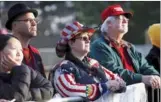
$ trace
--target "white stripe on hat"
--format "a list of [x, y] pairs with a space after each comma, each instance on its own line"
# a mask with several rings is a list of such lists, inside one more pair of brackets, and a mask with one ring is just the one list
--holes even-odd
[[76, 21], [77, 22], [73, 22], [74, 25], [78, 26], [78, 28], [82, 27], [84, 25], [80, 23]]
[[68, 39], [69, 40], [70, 39], [72, 34], [69, 35], [65, 37]]
[[80, 30], [83, 25], [82, 24], [78, 22], [75, 22], [67, 25], [66, 26], [63, 30], [61, 34], [61, 37], [64, 39], [69, 39], [67, 40], [71, 39], [72, 36], [77, 35], [75, 34], [79, 31], [77, 30]]
[[124, 10], [120, 7], [115, 7], [114, 9], [117, 11], [122, 11]]
[[77, 31], [79, 29], [76, 25], [72, 23], [73, 24], [68, 25], [74, 29], [74, 31]]
[[[68, 34], [67, 36], [72, 34], [72, 31], [66, 28], [64, 28], [63, 31]], [[63, 37], [65, 37], [64, 35]]]

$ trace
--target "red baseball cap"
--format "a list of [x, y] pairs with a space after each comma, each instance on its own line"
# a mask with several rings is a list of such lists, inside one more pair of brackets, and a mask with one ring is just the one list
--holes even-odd
[[101, 18], [104, 23], [104, 20], [106, 20], [106, 18], [110, 16], [114, 16], [123, 15], [130, 19], [133, 15], [131, 12], [124, 12], [123, 8], [118, 4], [113, 4], [115, 5], [108, 6], [101, 14]]

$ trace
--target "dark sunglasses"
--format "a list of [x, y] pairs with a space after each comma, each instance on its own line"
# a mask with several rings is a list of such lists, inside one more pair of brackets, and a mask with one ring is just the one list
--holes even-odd
[[83, 36], [85, 37], [77, 37], [74, 39], [79, 39], [85, 41], [90, 41], [92, 39], [89, 37]]

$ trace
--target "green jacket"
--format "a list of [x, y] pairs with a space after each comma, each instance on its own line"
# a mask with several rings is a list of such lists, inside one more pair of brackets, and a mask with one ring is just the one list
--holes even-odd
[[134, 45], [127, 43], [127, 44], [131, 46], [127, 48], [127, 51], [132, 60], [135, 73], [124, 68], [123, 69], [123, 65], [119, 56], [114, 48], [110, 46], [110, 42], [106, 40], [106, 42], [104, 38], [105, 37], [100, 37], [91, 43], [91, 52], [89, 53], [90, 57], [95, 59], [101, 63], [104, 67], [118, 74], [126, 81], [127, 85], [141, 82], [142, 80], [142, 75], [159, 75], [159, 74], [154, 68], [154, 67], [149, 65], [144, 56], [135, 49]]

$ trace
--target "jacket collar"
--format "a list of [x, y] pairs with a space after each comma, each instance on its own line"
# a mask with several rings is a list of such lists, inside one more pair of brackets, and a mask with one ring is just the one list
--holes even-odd
[[113, 43], [118, 46], [123, 47], [131, 48], [132, 46], [132, 44], [124, 40], [121, 40], [119, 44], [116, 40], [115, 40], [109, 37], [106, 37], [106, 38], [103, 36], [102, 35], [103, 40], [111, 47], [115, 47], [111, 44]]

